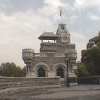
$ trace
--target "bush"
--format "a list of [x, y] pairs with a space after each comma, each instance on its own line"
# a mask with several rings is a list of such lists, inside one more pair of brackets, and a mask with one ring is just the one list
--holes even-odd
[[100, 84], [100, 76], [89, 76], [87, 77], [79, 77], [78, 79], [78, 83], [81, 84]]
[[2, 63], [0, 67], [0, 74], [1, 76], [14, 77], [24, 77], [25, 75], [25, 70], [23, 69], [21, 69], [21, 67], [15, 65], [17, 64], [11, 63]]
[[89, 76], [90, 74], [88, 71], [87, 67], [83, 64], [80, 64], [78, 67], [77, 71], [76, 69], [76, 74], [78, 77]]

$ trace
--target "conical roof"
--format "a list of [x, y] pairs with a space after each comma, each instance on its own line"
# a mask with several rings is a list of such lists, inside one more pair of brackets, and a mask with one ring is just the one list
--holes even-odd
[[55, 40], [59, 37], [57, 35], [52, 32], [44, 32], [43, 34], [39, 36], [39, 39], [42, 40]]
[[61, 33], [59, 34], [64, 33], [68, 33], [69, 34], [68, 30], [66, 28], [66, 24], [60, 24], [58, 25], [57, 34]]

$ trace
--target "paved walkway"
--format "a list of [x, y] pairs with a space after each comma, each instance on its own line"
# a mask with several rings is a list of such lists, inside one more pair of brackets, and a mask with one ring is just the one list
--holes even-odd
[[72, 86], [68, 88], [67, 87], [63, 87], [59, 88], [60, 87], [56, 88], [58, 87], [54, 88], [47, 88], [46, 86], [46, 90], [44, 94], [42, 90], [41, 93], [34, 95], [33, 96], [34, 92], [33, 94], [34, 91], [29, 91], [25, 92], [24, 96], [23, 94], [20, 94], [13, 96], [18, 99], [13, 99], [15, 100], [100, 100], [100, 95], [99, 97], [100, 93], [100, 85], [80, 85], [78, 86]]
[[55, 99], [59, 100], [60, 98], [60, 100], [65, 99], [71, 97], [75, 97], [79, 96], [77, 97], [84, 96], [89, 96], [100, 95], [100, 85], [82, 85], [78, 86], [74, 86], [67, 88], [65, 87], [56, 89], [52, 89], [52, 93], [47, 94], [43, 94], [35, 96], [33, 96], [33, 98], [44, 99], [46, 99], [44, 100], [51, 98], [49, 99], [53, 99], [57, 100]]

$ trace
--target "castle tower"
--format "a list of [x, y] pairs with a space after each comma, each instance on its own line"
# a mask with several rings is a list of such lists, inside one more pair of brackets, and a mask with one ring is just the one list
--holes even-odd
[[61, 23], [61, 24], [58, 25], [58, 28], [56, 33], [59, 38], [58, 37], [57, 43], [59, 44], [64, 43], [69, 44], [70, 42], [70, 34], [67, 30], [66, 28], [66, 24]]
[[32, 64], [33, 58], [35, 55], [34, 50], [32, 49], [23, 49], [22, 52], [22, 60], [23, 58], [25, 65], [26, 63], [26, 69], [27, 77], [31, 77], [32, 75], [31, 76], [32, 72]]
[[70, 34], [67, 29], [66, 26], [67, 25], [63, 22], [62, 9], [60, 9], [60, 24], [59, 22], [56, 34], [59, 38], [58, 37], [57, 44], [66, 44], [70, 43]]
[[[41, 39], [40, 48], [40, 53], [35, 53], [33, 50], [29, 49], [24, 49], [22, 53], [23, 59], [27, 67], [28, 67], [29, 73], [32, 73], [31, 76], [33, 75], [35, 77], [58, 77], [58, 76], [64, 79], [65, 75], [65, 71], [67, 67], [67, 65], [65, 63], [65, 52], [69, 52], [67, 53], [70, 54], [71, 60], [70, 58], [69, 74], [70, 74], [69, 77], [76, 77], [73, 71], [73, 67], [76, 63], [76, 55], [75, 57], [76, 52], [75, 48], [75, 44], [72, 44], [70, 40], [70, 34], [67, 29], [65, 24], [61, 22], [61, 23], [58, 24], [58, 27], [56, 33], [50, 32], [45, 32], [39, 36], [40, 41]], [[60, 16], [62, 16], [62, 12], [60, 12]], [[69, 59], [69, 55], [67, 58]]]
[[49, 53], [55, 53], [56, 51], [56, 41], [58, 38], [58, 36], [52, 32], [44, 32], [43, 34], [39, 36], [40, 41], [41, 39], [40, 49], [40, 53], [42, 54], [46, 53], [44, 54]]

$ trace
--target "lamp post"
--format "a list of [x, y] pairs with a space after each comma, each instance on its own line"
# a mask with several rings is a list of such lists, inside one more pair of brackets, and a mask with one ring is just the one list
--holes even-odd
[[69, 62], [68, 53], [65, 53], [65, 62], [66, 66], [65, 71], [65, 86], [67, 87], [71, 86], [69, 84]]
[[[70, 61], [71, 62], [74, 58], [76, 61], [77, 53], [74, 51], [70, 51], [72, 50], [65, 52], [65, 62], [66, 66], [65, 73], [65, 86], [68, 87], [70, 86], [69, 77], [69, 68], [71, 65]], [[72, 61], [72, 63], [73, 63], [73, 62]]]

